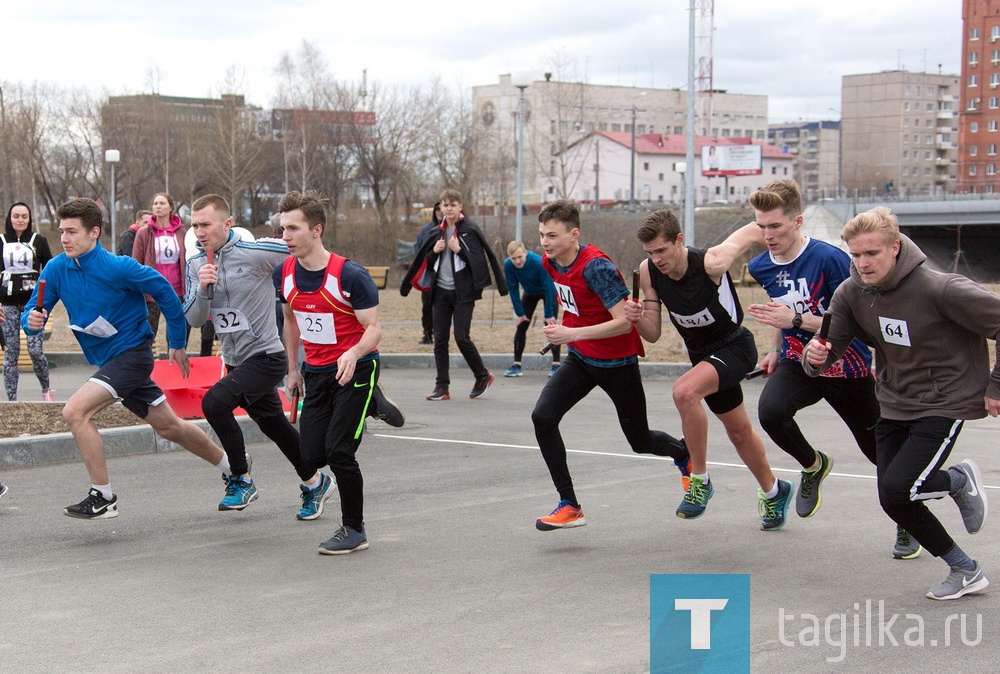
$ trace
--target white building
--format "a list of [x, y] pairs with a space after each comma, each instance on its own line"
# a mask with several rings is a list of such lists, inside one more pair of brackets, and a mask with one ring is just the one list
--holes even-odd
[[[714, 201], [742, 202], [754, 191], [773, 179], [793, 177], [796, 157], [759, 140], [747, 138], [714, 138], [699, 135], [696, 139], [695, 165], [694, 169], [697, 204]], [[566, 149], [560, 158], [566, 166], [575, 166], [574, 190], [566, 196], [592, 206], [596, 195], [603, 206], [630, 201], [632, 133], [618, 132], [592, 132]], [[686, 144], [685, 136], [646, 133], [635, 136], [635, 185], [637, 202], [650, 204], [679, 203], [683, 198]], [[757, 175], [738, 175], [723, 177], [702, 177], [701, 153], [703, 147], [750, 145], [761, 147], [761, 173]]]

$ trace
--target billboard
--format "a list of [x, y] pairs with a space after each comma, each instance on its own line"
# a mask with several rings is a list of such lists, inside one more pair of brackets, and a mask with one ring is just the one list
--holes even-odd
[[701, 157], [702, 177], [723, 176], [761, 175], [762, 171], [762, 146], [758, 144], [742, 144], [740, 145], [704, 145], [701, 150]]

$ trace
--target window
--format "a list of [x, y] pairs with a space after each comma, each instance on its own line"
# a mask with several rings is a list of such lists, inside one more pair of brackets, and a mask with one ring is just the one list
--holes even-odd
[[919, 97], [921, 94], [921, 88], [919, 85], [915, 87], [915, 96]]
[[744, 131], [744, 137], [747, 138], [752, 138], [753, 136], [753, 131], [752, 129], [748, 129]]
[[629, 133], [632, 132], [633, 128], [631, 124], [625, 124], [624, 127], [624, 131]]
[[611, 131], [614, 132], [619, 132], [623, 129], [621, 129], [621, 124], [619, 123], [612, 123], [611, 126]]
[[902, 175], [904, 176], [908, 176], [909, 174], [909, 167], [904, 166], [902, 169]]
[[928, 118], [925, 122], [925, 127], [928, 128], [932, 128], [934, 125], [934, 120]]
[[988, 104], [990, 109], [998, 109], [1000, 106], [1000, 97], [993, 96], [989, 98]]
[[973, 111], [977, 109], [977, 99], [973, 98], [969, 98], [967, 102], [967, 111]]
[[673, 129], [673, 133], [676, 134], [683, 134], [684, 132], [684, 127], [682, 126], [674, 126]]
[[756, 138], [762, 140], [765, 138], [765, 132], [762, 130], [758, 130], [756, 133]]
[[931, 170], [929, 167], [925, 167], [924, 172], [924, 176], [930, 176]]
[[990, 120], [988, 126], [988, 130], [991, 132], [996, 132], [998, 129], [998, 121], [996, 120]]
[[660, 181], [664, 181], [664, 173], [659, 173], [658, 176], [658, 180]]
[[978, 61], [978, 52], [973, 51], [969, 53], [969, 66], [973, 66], [977, 65]]
[[648, 171], [649, 169], [649, 162], [644, 162], [643, 165], [643, 170]]
[[777, 168], [776, 166], [772, 166], [771, 172], [772, 170], [772, 175], [776, 175], [777, 173]]
[[642, 134], [646, 132], [646, 125], [644, 124], [639, 124], [636, 132]]
[[989, 144], [987, 147], [987, 154], [993, 156], [997, 154], [997, 145], [995, 144]]
[[606, 122], [600, 122], [598, 127], [599, 131], [607, 131], [608, 129], [608, 123]]
[[977, 154], [978, 150], [976, 145], [970, 145], [969, 148], [969, 156], [977, 156]]
[[908, 96], [911, 95], [911, 87], [908, 85], [906, 85], [904, 95]]
[[902, 154], [902, 159], [908, 159], [909, 150], [904, 150]]
[[969, 76], [968, 81], [968, 85], [969, 87], [973, 87], [978, 86], [978, 76], [974, 74]]
[[910, 109], [910, 104], [907, 100], [907, 102], [904, 102], [904, 111], [909, 111]]
[[988, 164], [986, 168], [986, 174], [992, 176], [996, 174], [995, 165], [996, 164]]
[[991, 40], [994, 41], [1000, 39], [1000, 26], [993, 26], [991, 29]]
[[906, 144], [909, 142], [909, 135], [904, 134], [902, 138], [903, 143]]
[[550, 161], [550, 176], [556, 176], [556, 164], [555, 160], [551, 160], [553, 161]]
[[713, 136], [717, 136], [719, 135], [719, 131], [717, 127], [713, 127], [712, 130], [711, 135]]
[[931, 160], [932, 158], [932, 152], [930, 151], [925, 151], [925, 155], [924, 159], [927, 160]]
[[929, 135], [925, 137], [925, 144], [929, 145], [933, 143], [933, 136]]
[[784, 175], [788, 175], [788, 168], [787, 166], [783, 168], [783, 173]]
[[970, 29], [969, 40], [979, 40], [980, 36], [979, 29], [976, 27]]
[[910, 119], [908, 118], [904, 118], [904, 127], [909, 127], [910, 125]]
[[973, 165], [969, 167], [969, 175], [972, 176], [976, 176], [977, 174], [977, 166]]
[[979, 125], [977, 121], [974, 121], [970, 122], [970, 133], [977, 133], [978, 131], [978, 127]]
[[730, 137], [731, 133], [729, 128], [723, 128], [722, 131], [722, 136], [725, 137]]

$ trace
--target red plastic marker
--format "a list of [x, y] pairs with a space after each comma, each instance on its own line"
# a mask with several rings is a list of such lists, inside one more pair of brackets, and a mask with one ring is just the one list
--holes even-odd
[[299, 399], [300, 395], [299, 389], [300, 388], [296, 387], [292, 390], [291, 407], [290, 415], [289, 419], [290, 423], [295, 424], [297, 420], [297, 416]]
[[[206, 248], [207, 263], [214, 266], [214, 253], [213, 249], [209, 247], [210, 248]], [[206, 289], [207, 298], [211, 301], [214, 297], [214, 284], [209, 284]]]
[[39, 280], [37, 286], [38, 294], [37, 292], [36, 305], [34, 310], [40, 313], [44, 312], [43, 311], [44, 303], [44, 295], [46, 280]]

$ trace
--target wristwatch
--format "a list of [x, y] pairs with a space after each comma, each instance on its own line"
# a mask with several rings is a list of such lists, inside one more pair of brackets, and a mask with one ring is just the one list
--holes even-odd
[[792, 325], [793, 329], [797, 329], [801, 328], [803, 320], [801, 313], [796, 312], [792, 320]]

